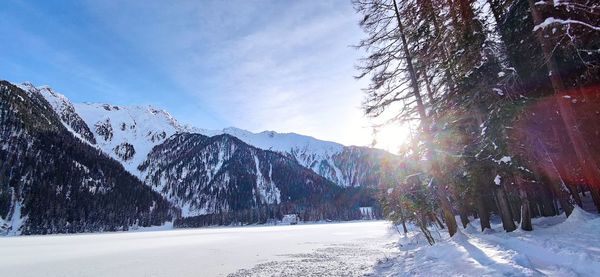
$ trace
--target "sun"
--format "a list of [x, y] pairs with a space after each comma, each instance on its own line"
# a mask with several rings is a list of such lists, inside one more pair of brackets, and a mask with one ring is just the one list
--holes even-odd
[[392, 153], [396, 154], [404, 142], [410, 139], [411, 133], [411, 128], [409, 124], [391, 123], [378, 128], [374, 138], [376, 141], [375, 147], [385, 150]]

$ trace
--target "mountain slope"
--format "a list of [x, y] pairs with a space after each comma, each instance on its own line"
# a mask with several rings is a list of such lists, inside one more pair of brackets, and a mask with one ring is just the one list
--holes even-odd
[[[329, 213], [344, 190], [299, 164], [294, 160], [272, 151], [267, 151], [250, 146], [237, 138], [226, 134], [209, 137], [198, 134], [183, 133], [174, 135], [162, 144], [155, 147], [146, 160], [139, 168], [145, 177], [144, 181], [166, 197], [177, 206], [181, 208], [184, 217], [212, 214], [219, 214], [260, 209], [262, 207], [269, 207], [271, 211], [287, 206], [286, 212], [301, 212], [305, 210], [314, 210], [320, 218], [326, 217], [335, 218], [333, 214]], [[338, 210], [356, 208], [359, 203], [349, 200], [339, 205]]]
[[[42, 96], [39, 91], [25, 91], [5, 81], [0, 82], [0, 232], [11, 234], [37, 234], [83, 232], [110, 230], [122, 230], [134, 225], [143, 226], [158, 225], [172, 218], [172, 211], [169, 203], [130, 174], [118, 163], [73, 135], [71, 131], [79, 132], [82, 138], [87, 138], [89, 143], [93, 143], [87, 129], [74, 114], [69, 115], [69, 110], [59, 116]], [[61, 120], [70, 124], [71, 130], [62, 125]]]
[[[299, 163], [295, 156], [284, 151], [290, 145], [298, 145], [298, 141], [313, 146], [303, 149], [317, 155], [330, 157], [350, 149], [335, 143], [319, 141], [312, 138], [294, 134], [276, 135], [280, 151], [270, 151], [251, 146], [236, 137], [221, 132], [190, 128], [181, 125], [166, 112], [150, 107], [130, 106], [126, 107], [103, 104], [73, 104], [67, 98], [47, 87], [36, 87], [24, 83], [21, 87], [31, 94], [43, 96], [57, 113], [65, 128], [88, 145], [119, 161], [125, 168], [166, 199], [175, 207], [180, 209], [184, 219], [179, 220], [181, 226], [197, 226], [207, 224], [223, 224], [223, 215], [226, 222], [262, 222], [268, 218], [280, 218], [287, 213], [298, 213], [306, 220], [359, 218], [358, 205], [372, 205], [373, 196], [364, 189], [344, 189]], [[356, 179], [352, 168], [346, 175]], [[211, 134], [210, 138], [198, 133]], [[354, 164], [347, 161], [340, 159], [345, 164]], [[218, 222], [213, 215], [220, 215]], [[344, 171], [338, 169], [339, 177]], [[260, 140], [254, 140], [254, 144], [259, 144]]]
[[101, 150], [114, 159], [122, 163], [127, 171], [138, 176], [137, 168], [144, 160], [153, 147], [161, 143], [174, 134], [191, 130], [191, 128], [181, 125], [168, 112], [148, 106], [118, 106], [106, 104], [72, 103], [63, 95], [46, 86], [37, 88], [30, 84], [26, 83], [20, 86], [27, 91], [40, 93], [52, 106], [55, 111], [60, 117], [64, 125], [78, 137]]
[[44, 96], [44, 97], [52, 107], [66, 127], [68, 129], [75, 135], [85, 141], [91, 144], [96, 144], [96, 140], [94, 135], [84, 120], [79, 115], [76, 111], [74, 105], [63, 95], [56, 92], [49, 87], [45, 86], [39, 87], [40, 88], [34, 86], [30, 83], [24, 83], [18, 87], [31, 94], [38, 94]]
[[[385, 173], [382, 168], [382, 163], [399, 163], [398, 157], [382, 150], [364, 147], [350, 146], [344, 146], [337, 143], [319, 140], [312, 137], [291, 133], [283, 134], [271, 131], [267, 131], [259, 133], [254, 133], [235, 128], [225, 128], [221, 133], [230, 134], [249, 144], [262, 149], [276, 151], [287, 155], [293, 158], [300, 164], [312, 170], [331, 181], [343, 187], [376, 187], [379, 183], [380, 176]], [[219, 133], [216, 130], [211, 133]]]
[[378, 185], [380, 175], [385, 174], [381, 170], [382, 163], [397, 162], [397, 157], [385, 151], [365, 147], [345, 146], [332, 142], [319, 140], [312, 137], [291, 133], [282, 134], [271, 131], [255, 133], [236, 128], [226, 128], [222, 130], [208, 130], [183, 126], [166, 111], [147, 106], [117, 106], [106, 104], [72, 103], [64, 96], [47, 87], [37, 88], [30, 84], [22, 84], [22, 88], [30, 92], [37, 91], [44, 96], [60, 116], [65, 126], [79, 137], [102, 150], [108, 155], [121, 162], [130, 173], [142, 178], [137, 168], [144, 161], [151, 150], [172, 135], [185, 132], [198, 133], [209, 137], [222, 134], [228, 134], [238, 138], [248, 144], [261, 149], [278, 152], [294, 159], [302, 165], [342, 187], [374, 187]]

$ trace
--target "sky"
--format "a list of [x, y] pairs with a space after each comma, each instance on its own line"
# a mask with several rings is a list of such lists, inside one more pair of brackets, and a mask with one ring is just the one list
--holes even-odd
[[56, 0], [2, 0], [0, 11], [0, 78], [19, 83], [29, 81], [36, 85], [48, 85], [75, 102], [96, 102], [123, 105], [152, 105], [167, 110], [182, 123], [206, 129], [220, 129], [232, 126], [255, 132], [267, 130], [298, 133], [350, 145], [370, 145], [376, 139], [376, 147], [395, 152], [401, 141], [402, 128], [390, 126], [381, 129], [375, 138], [371, 126], [380, 121], [366, 118], [361, 108], [364, 95], [361, 89], [367, 86], [368, 80], [356, 80], [356, 63], [366, 53], [353, 47], [364, 35], [358, 25], [359, 16], [355, 13], [349, 0], [291, 1], [246, 0], [242, 1], [148, 0], [144, 1]]

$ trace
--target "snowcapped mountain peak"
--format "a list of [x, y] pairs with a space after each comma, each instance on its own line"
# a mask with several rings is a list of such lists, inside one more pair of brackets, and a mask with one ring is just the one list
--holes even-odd
[[318, 174], [343, 187], [353, 187], [375, 185], [376, 176], [380, 171], [378, 160], [385, 156], [393, 158], [395, 156], [384, 151], [362, 147], [347, 147], [338, 143], [320, 140], [312, 137], [293, 133], [278, 133], [274, 131], [265, 131], [258, 133], [254, 133], [234, 127], [224, 128], [221, 132], [215, 131], [203, 134], [210, 136], [221, 133], [228, 134], [238, 138], [248, 144], [261, 149], [278, 152], [294, 159], [301, 165], [312, 170]]
[[94, 113], [101, 114], [106, 117], [112, 117], [116, 119], [123, 119], [124, 122], [133, 119], [147, 119], [155, 121], [160, 121], [167, 124], [176, 129], [182, 131], [186, 128], [177, 121], [170, 113], [163, 109], [157, 108], [151, 105], [142, 106], [138, 105], [126, 106], [122, 106], [100, 103], [95, 103], [86, 102], [79, 104], [74, 104], [83, 110], [90, 111], [94, 111]]
[[26, 81], [16, 86], [18, 87], [25, 91], [25, 92], [29, 93], [33, 90], [39, 90], [38, 88], [34, 86], [31, 82], [27, 81]]
[[59, 116], [64, 126], [69, 130], [77, 137], [86, 142], [93, 145], [96, 144], [95, 137], [87, 125], [79, 115], [72, 104], [67, 97], [55, 91], [50, 86], [41, 86], [37, 87], [28, 82], [26, 82], [18, 86], [27, 93], [31, 94], [36, 93], [44, 97]]
[[164, 110], [149, 105], [145, 106], [121, 106], [99, 103], [73, 103], [66, 97], [47, 86], [41, 86], [37, 87], [30, 83], [24, 83], [19, 87], [30, 93], [38, 93], [45, 98], [60, 117], [64, 125], [73, 133], [81, 139], [98, 148], [113, 158], [121, 162], [128, 171], [137, 175], [137, 166], [143, 162], [153, 147], [161, 143], [173, 134], [181, 132], [191, 132], [195, 129], [180, 124], [171, 114]]
[[241, 129], [233, 127], [222, 129], [222, 132], [234, 136], [249, 144], [262, 149], [270, 150], [280, 152], [289, 152], [294, 149], [299, 150], [305, 150], [319, 155], [332, 154], [343, 151], [344, 146], [338, 143], [320, 140], [312, 137], [293, 133], [278, 133], [274, 131], [265, 131], [258, 133], [254, 133]]
[[131, 173], [143, 179], [143, 173], [138, 170], [138, 166], [144, 162], [153, 148], [163, 143], [172, 135], [184, 133], [200, 134], [210, 137], [225, 134], [233, 136], [250, 145], [260, 149], [277, 152], [293, 159], [301, 165], [312, 170], [318, 174], [343, 187], [354, 187], [366, 185], [374, 185], [380, 162], [376, 160], [386, 156], [394, 156], [388, 153], [362, 147], [347, 147], [341, 144], [294, 133], [280, 133], [273, 131], [266, 131], [255, 133], [234, 127], [230, 127], [219, 130], [208, 130], [180, 124], [169, 112], [151, 105], [137, 106], [121, 106], [99, 103], [72, 103], [63, 95], [46, 86], [36, 87], [30, 83], [24, 83], [20, 87], [29, 93], [39, 93], [49, 102], [67, 128], [77, 136], [117, 160]]
[[88, 103], [81, 104], [74, 104], [75, 108], [90, 128], [94, 129], [99, 145], [103, 150], [114, 158], [122, 162], [125, 167], [131, 172], [137, 175], [137, 166], [145, 160], [147, 155], [153, 147], [161, 143], [169, 137], [176, 133], [191, 131], [184, 126], [178, 123], [176, 119], [164, 110], [156, 108], [152, 106], [118, 106], [106, 104]]

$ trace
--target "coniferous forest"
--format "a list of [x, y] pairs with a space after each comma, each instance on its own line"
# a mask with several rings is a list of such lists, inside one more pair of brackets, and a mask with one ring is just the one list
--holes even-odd
[[[434, 223], [446, 229], [452, 237], [457, 231], [458, 226], [467, 227], [470, 217], [479, 218], [481, 231], [490, 228], [490, 215], [500, 216], [505, 231], [532, 230], [531, 218], [557, 215], [563, 212], [567, 218], [576, 207], [596, 212], [600, 211], [600, 149], [598, 145], [600, 124], [600, 7], [593, 1], [566, 0], [562, 1], [502, 0], [474, 1], [462, 0], [353, 0], [353, 6], [362, 18], [360, 24], [365, 37], [356, 45], [367, 54], [358, 62], [359, 78], [366, 78], [370, 81], [365, 90], [364, 112], [369, 116], [383, 118], [394, 124], [403, 124], [412, 128], [411, 139], [399, 150], [404, 158], [401, 177], [382, 183], [380, 195], [385, 215], [398, 224], [415, 223], [433, 245], [435, 241], [430, 230]], [[461, 215], [458, 223], [455, 214]]]

